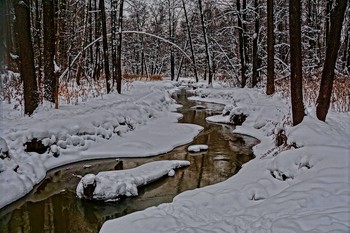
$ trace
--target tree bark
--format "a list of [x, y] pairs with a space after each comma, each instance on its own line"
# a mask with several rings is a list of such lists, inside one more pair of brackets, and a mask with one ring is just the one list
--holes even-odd
[[121, 65], [122, 65], [121, 61], [122, 49], [122, 39], [123, 21], [123, 10], [124, 0], [120, 0], [119, 13], [119, 37], [117, 49], [117, 89], [118, 93], [121, 94], [122, 78], [122, 69]]
[[107, 31], [107, 26], [105, 8], [104, 0], [101, 0], [99, 1], [100, 5], [100, 10], [102, 26], [102, 30], [103, 42], [102, 40], [103, 45], [103, 49], [104, 65], [105, 73], [106, 87], [107, 93], [110, 93], [111, 89], [109, 81], [110, 79], [109, 61], [108, 54], [108, 50]]
[[259, 7], [258, 0], [255, 0], [254, 2], [255, 14], [255, 31], [253, 39], [253, 66], [252, 83], [252, 87], [254, 87], [257, 85], [258, 75], [258, 58], [259, 60], [258, 53], [258, 39], [260, 26], [259, 17]]
[[293, 125], [297, 125], [303, 121], [304, 115], [303, 95], [302, 88], [302, 64], [301, 41], [301, 4], [299, 0], [289, 0], [289, 18], [290, 28], [289, 32], [290, 36], [290, 54], [291, 64], [291, 93], [292, 111]]
[[[6, 56], [5, 50], [6, 50], [4, 41], [6, 41], [7, 34], [6, 32], [6, 28], [7, 24], [5, 14], [6, 16], [6, 5], [5, 1], [0, 1], [0, 41], [3, 43], [0, 43], [0, 74], [2, 74], [5, 68], [5, 61], [8, 60], [4, 57]], [[0, 84], [0, 89], [2, 92], [2, 84]], [[1, 79], [0, 82], [2, 81]]]
[[55, 15], [54, 1], [52, 0], [43, 0], [43, 37], [44, 51], [43, 55], [44, 67], [44, 99], [53, 103], [55, 102], [55, 96], [56, 84], [54, 68], [55, 50], [55, 36], [54, 13]]
[[239, 37], [239, 47], [241, 66], [241, 86], [242, 88], [245, 87], [246, 83], [246, 70], [245, 57], [244, 46], [243, 27], [241, 9], [241, 5], [240, 1], [242, 0], [237, 0], [238, 1], [236, 3], [238, 15], [237, 13], [238, 19]]
[[191, 56], [193, 68], [194, 73], [196, 82], [198, 82], [198, 76], [196, 62], [194, 50], [192, 39], [191, 31], [186, 8], [185, 4], [185, 0], [182, 0], [183, 7], [185, 16], [186, 23], [186, 27], [188, 36], [188, 40], [190, 44]]
[[31, 36], [30, 25], [30, 11], [29, 4], [28, 0], [13, 0], [13, 4], [15, 11], [16, 21], [15, 28], [17, 36], [19, 46], [20, 66], [20, 71], [23, 82], [24, 92], [24, 113], [31, 115], [39, 104], [38, 98], [37, 85], [36, 81], [35, 72], [34, 62], [33, 47]]
[[117, 12], [118, 4], [117, 0], [111, 0], [111, 34], [112, 39], [111, 43], [112, 57], [112, 73], [113, 87], [117, 80], [117, 42], [117, 34], [118, 36], [117, 29]]
[[208, 76], [208, 83], [209, 85], [212, 84], [212, 76], [213, 76], [211, 64], [211, 58], [209, 48], [207, 32], [205, 23], [203, 11], [202, 6], [202, 0], [198, 0], [198, 4], [200, 13], [200, 17], [201, 21], [203, 35], [204, 39], [206, 55], [207, 62]]
[[[169, 18], [168, 26], [169, 34], [169, 41], [173, 42], [174, 44], [174, 32], [175, 34], [174, 27], [174, 4], [173, 0], [169, 0], [168, 18]], [[170, 75], [172, 82], [175, 78], [175, 63], [174, 52], [172, 46], [170, 48]]]
[[345, 11], [349, 0], [338, 0], [336, 6], [331, 14], [330, 23], [332, 25], [330, 28], [329, 37], [326, 50], [326, 55], [325, 62], [323, 68], [321, 83], [319, 93], [317, 100], [316, 114], [318, 119], [322, 121], [325, 121], [329, 109], [332, 90], [333, 83], [334, 79], [334, 71], [337, 58], [338, 52], [340, 45], [340, 39], [342, 26], [344, 18]]
[[273, 0], [267, 0], [267, 76], [266, 93], [267, 95], [271, 95], [275, 93], [274, 76], [274, 38], [275, 40], [274, 31], [273, 8]]

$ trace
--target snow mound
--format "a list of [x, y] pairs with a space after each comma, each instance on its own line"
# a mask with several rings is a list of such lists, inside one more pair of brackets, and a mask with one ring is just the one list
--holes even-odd
[[137, 196], [138, 192], [137, 187], [145, 185], [157, 180], [165, 175], [172, 176], [176, 175], [174, 169], [191, 165], [189, 161], [177, 160], [166, 160], [162, 161], [159, 161], [148, 163], [132, 169], [115, 171], [101, 172], [96, 175], [90, 174], [85, 175], [78, 184], [76, 191], [77, 196], [82, 199], [109, 200], [114, 200], [122, 196]]
[[[290, 104], [280, 95], [266, 96], [261, 91], [247, 88], [239, 89], [210, 88], [204, 89], [197, 88], [194, 94], [198, 95], [190, 99], [226, 104], [225, 109], [219, 117], [209, 119], [222, 122], [227, 121], [234, 114], [244, 113], [247, 117], [243, 124], [235, 128], [233, 132], [246, 134], [257, 138], [262, 142], [253, 148], [256, 158], [245, 164], [237, 174], [221, 183], [181, 193], [173, 199], [173, 203], [167, 203], [122, 217], [105, 222], [99, 233], [113, 233], [116, 228], [123, 229], [123, 233], [180, 232], [257, 232], [264, 233], [295, 232], [349, 232], [350, 226], [349, 218], [350, 214], [350, 191], [349, 187], [350, 149], [349, 145], [350, 131], [350, 114], [329, 111], [326, 122], [320, 122], [314, 115], [314, 111], [309, 111], [300, 125], [294, 127], [290, 123]], [[276, 146], [276, 133], [284, 130], [287, 140], [286, 144], [291, 146]], [[218, 155], [212, 160], [217, 161], [224, 160], [226, 156]]]
[[203, 144], [200, 144], [196, 145], [192, 145], [187, 148], [188, 151], [190, 152], [194, 152], [207, 151], [208, 149], [208, 145]]

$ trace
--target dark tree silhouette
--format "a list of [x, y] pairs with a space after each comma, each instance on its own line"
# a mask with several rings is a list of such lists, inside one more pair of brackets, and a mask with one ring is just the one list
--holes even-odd
[[316, 110], [317, 118], [322, 121], [325, 121], [329, 109], [332, 90], [333, 83], [334, 79], [334, 71], [337, 58], [338, 52], [340, 45], [340, 39], [342, 26], [344, 18], [345, 11], [349, 0], [338, 0], [336, 5], [331, 13], [330, 23], [331, 25], [329, 33], [329, 38], [327, 41], [326, 57], [323, 68], [321, 83], [319, 93], [317, 100], [317, 105]]
[[301, 41], [301, 2], [298, 0], [289, 0], [289, 17], [290, 27], [289, 31], [290, 35], [290, 42], [291, 76], [291, 91], [292, 113], [293, 125], [296, 125], [302, 122], [304, 115], [303, 95], [302, 90], [302, 64]]
[[274, 30], [273, 9], [273, 0], [267, 0], [267, 78], [266, 93], [267, 95], [271, 95], [275, 92], [274, 77]]
[[44, 98], [49, 101], [53, 103], [55, 102], [56, 81], [55, 76], [54, 68], [55, 48], [55, 36], [54, 13], [55, 13], [54, 6], [54, 1], [50, 0], [43, 0], [43, 36], [44, 52], [43, 56], [44, 66]]
[[24, 114], [32, 114], [38, 105], [39, 102], [38, 97], [37, 86], [35, 73], [34, 60], [32, 40], [31, 38], [30, 15], [29, 0], [13, 0], [13, 4], [15, 11], [16, 20], [15, 24], [16, 36], [18, 42], [19, 48], [20, 71], [23, 82], [24, 92]]

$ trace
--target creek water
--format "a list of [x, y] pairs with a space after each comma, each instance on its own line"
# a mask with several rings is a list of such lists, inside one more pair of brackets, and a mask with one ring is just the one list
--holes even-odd
[[[28, 195], [16, 202], [0, 210], [0, 233], [27, 233], [54, 232], [58, 233], [79, 232], [98, 232], [104, 221], [126, 215], [130, 213], [171, 201], [178, 194], [185, 191], [213, 184], [223, 181], [237, 173], [242, 165], [254, 157], [251, 148], [258, 143], [258, 139], [232, 133], [232, 126], [206, 122], [206, 117], [221, 113], [223, 105], [188, 100], [185, 90], [178, 97], [178, 102], [183, 106], [177, 110], [184, 115], [178, 122], [183, 123], [191, 123], [203, 126], [204, 130], [196, 137], [192, 143], [178, 147], [168, 153], [154, 157], [129, 159], [125, 158], [87, 161], [65, 166], [49, 171], [45, 179]], [[116, 202], [96, 202], [80, 200], [76, 197], [75, 190], [81, 176], [90, 173], [96, 174], [101, 171], [132, 168], [148, 162], [168, 159], [187, 160], [192, 163], [189, 167], [177, 170], [174, 177], [165, 177], [140, 189], [137, 197], [124, 198]], [[190, 153], [185, 149], [192, 144], [206, 144], [210, 147], [207, 152]]]

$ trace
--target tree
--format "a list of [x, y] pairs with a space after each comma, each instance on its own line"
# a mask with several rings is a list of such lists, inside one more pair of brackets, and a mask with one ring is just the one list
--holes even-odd
[[323, 68], [321, 83], [319, 93], [317, 100], [316, 114], [318, 119], [325, 122], [328, 111], [330, 104], [332, 89], [334, 78], [334, 73], [338, 52], [340, 45], [340, 39], [342, 26], [344, 18], [345, 11], [349, 0], [338, 0], [334, 7], [333, 11], [331, 14], [330, 23], [331, 25], [329, 35], [329, 39], [327, 40], [326, 57]]
[[56, 83], [54, 67], [55, 51], [55, 37], [54, 14], [54, 0], [43, 0], [43, 36], [44, 52], [43, 56], [44, 64], [44, 98], [49, 101], [55, 103], [55, 97]]
[[255, 16], [255, 32], [253, 38], [253, 66], [252, 83], [252, 87], [255, 87], [257, 83], [258, 77], [258, 62], [259, 58], [258, 53], [258, 42], [260, 25], [259, 18], [259, 7], [258, 0], [254, 0]]
[[103, 46], [103, 53], [105, 72], [105, 76], [107, 93], [110, 93], [111, 89], [109, 81], [110, 79], [109, 60], [108, 54], [108, 50], [107, 31], [107, 25], [105, 7], [104, 0], [100, 0], [99, 3], [101, 18], [102, 28], [102, 32], [103, 42], [102, 40]]
[[122, 77], [121, 59], [122, 51], [122, 39], [123, 21], [123, 8], [124, 0], [120, 0], [119, 9], [119, 38], [117, 48], [117, 70], [117, 90], [119, 94], [121, 93]]
[[194, 49], [192, 39], [191, 31], [186, 8], [185, 4], [185, 0], [182, 0], [183, 8], [185, 17], [187, 33], [188, 36], [188, 40], [190, 44], [191, 56], [193, 68], [196, 81], [197, 82], [198, 82], [198, 78], [196, 62], [194, 51]]
[[205, 50], [207, 63], [208, 77], [208, 84], [212, 84], [212, 79], [213, 75], [212, 70], [212, 65], [210, 53], [209, 48], [208, 37], [204, 17], [202, 5], [202, 0], [198, 0], [199, 11], [200, 13], [200, 18], [202, 27], [202, 31], [204, 39]]
[[[1, 75], [5, 67], [4, 60], [5, 62], [5, 43], [2, 42], [6, 41], [6, 32], [5, 27], [6, 29], [6, 23], [5, 12], [6, 8], [5, 1], [1, 1], [0, 4], [0, 42], [1, 40], [0, 47], [0, 75]], [[2, 82], [0, 85], [0, 91], [2, 91]], [[2, 81], [1, 79], [0, 82]]]
[[274, 94], [275, 90], [274, 81], [274, 30], [273, 9], [273, 0], [267, 0], [267, 74], [266, 95], [270, 95]]
[[19, 49], [20, 71], [23, 82], [24, 96], [24, 113], [31, 115], [37, 107], [39, 102], [38, 97], [37, 86], [35, 72], [34, 61], [33, 48], [31, 36], [30, 25], [30, 15], [29, 0], [13, 0], [13, 4], [15, 11], [16, 20], [15, 24], [15, 28], [17, 36], [16, 37], [18, 41]]
[[301, 4], [299, 0], [289, 0], [289, 13], [290, 31], [289, 29], [290, 37], [290, 44], [291, 50], [290, 54], [291, 64], [291, 93], [292, 111], [293, 125], [296, 125], [302, 122], [304, 115], [303, 95], [302, 90], [302, 64], [301, 41]]
[[241, 0], [237, 0], [236, 4], [237, 8], [238, 23], [239, 33], [239, 50], [240, 54], [241, 70], [241, 87], [244, 87], [246, 84], [246, 71], [245, 54], [245, 50], [243, 34], [244, 31], [243, 27], [241, 9]]

